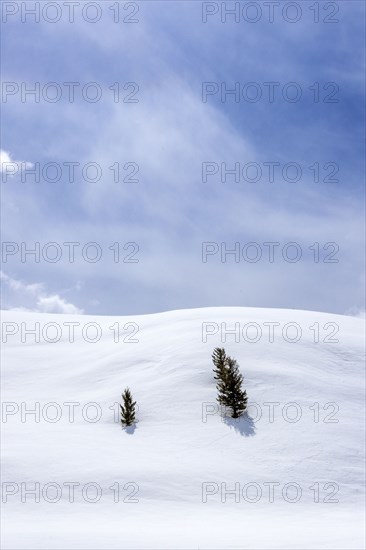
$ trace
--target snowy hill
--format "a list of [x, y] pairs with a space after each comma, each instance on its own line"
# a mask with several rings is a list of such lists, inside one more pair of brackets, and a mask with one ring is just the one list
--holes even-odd
[[[108, 549], [199, 549], [239, 548], [254, 549], [364, 549], [364, 453], [364, 321], [357, 318], [304, 311], [245, 308], [206, 308], [131, 317], [72, 316], [5, 311], [2, 316], [2, 388], [3, 410], [2, 421], [3, 547], [8, 549], [83, 548]], [[217, 345], [238, 360], [249, 398], [249, 417], [236, 422], [220, 417], [210, 354]], [[137, 429], [126, 432], [118, 422], [118, 407], [123, 389], [129, 386], [139, 406]], [[26, 492], [35, 489], [36, 497]]]

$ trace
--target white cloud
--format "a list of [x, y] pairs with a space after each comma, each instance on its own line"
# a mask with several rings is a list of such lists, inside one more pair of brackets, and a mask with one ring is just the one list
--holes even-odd
[[4, 150], [0, 149], [0, 173], [3, 172], [7, 175], [11, 176], [24, 169], [33, 167], [33, 164], [27, 161], [16, 160], [12, 159], [10, 153]]
[[76, 314], [82, 314], [84, 311], [80, 309], [73, 304], [66, 301], [57, 294], [46, 296], [41, 296], [37, 302], [38, 311], [48, 313]]
[[17, 291], [33, 294], [40, 294], [43, 290], [43, 284], [41, 283], [26, 284], [21, 281], [12, 278], [2, 271], [0, 271], [0, 279], [6, 283], [10, 289], [16, 292]]
[[15, 307], [8, 307], [7, 309], [19, 311], [28, 311], [48, 313], [75, 314], [82, 314], [85, 312], [73, 304], [67, 301], [58, 294], [46, 294], [43, 283], [39, 283], [27, 284], [11, 277], [2, 271], [0, 271], [0, 278], [12, 292], [13, 296], [13, 299], [26, 299], [31, 303], [30, 307], [21, 306]]

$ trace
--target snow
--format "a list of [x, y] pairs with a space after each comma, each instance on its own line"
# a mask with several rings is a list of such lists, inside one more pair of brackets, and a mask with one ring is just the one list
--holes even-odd
[[[2, 546], [8, 549], [235, 549], [364, 549], [364, 319], [306, 311], [233, 307], [183, 310], [133, 317], [99, 317], [4, 311], [2, 315], [2, 397], [3, 403], [2, 426]], [[236, 422], [219, 415], [210, 356], [215, 346], [222, 347], [239, 362], [250, 402], [249, 417]], [[118, 404], [127, 385], [139, 406], [136, 428], [125, 431], [118, 421]], [[225, 343], [221, 327], [232, 330], [237, 322], [240, 334], [227, 334]], [[25, 491], [39, 483], [39, 501]], [[70, 502], [69, 482], [75, 482], [74, 502]], [[89, 502], [96, 494], [95, 486], [103, 492], [98, 502]], [[92, 339], [100, 326], [99, 342], [92, 343], [81, 336]], [[40, 408], [39, 419], [23, 410]], [[39, 343], [26, 329], [39, 329]], [[74, 342], [70, 342], [69, 323], [74, 323]], [[118, 322], [122, 338], [115, 343], [115, 331]], [[224, 503], [224, 485], [238, 494], [228, 494]], [[274, 329], [274, 341], [270, 343], [268, 322]], [[74, 422], [70, 421], [71, 402], [78, 403], [74, 408]], [[57, 322], [59, 342], [50, 342], [55, 333]], [[276, 403], [272, 419], [268, 403]], [[274, 491], [270, 502], [270, 482]], [[91, 421], [99, 411], [101, 418]], [[259, 498], [253, 502], [259, 486]], [[58, 502], [49, 502], [56, 494]], [[56, 413], [61, 417], [53, 423]]]

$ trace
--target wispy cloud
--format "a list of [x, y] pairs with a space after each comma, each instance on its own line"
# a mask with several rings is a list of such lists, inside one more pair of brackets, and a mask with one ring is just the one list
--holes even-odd
[[19, 172], [19, 171], [31, 168], [34, 166], [33, 163], [27, 161], [13, 160], [10, 153], [4, 150], [0, 149], [0, 173], [4, 173], [9, 176], [12, 176]]
[[[275, 24], [237, 24], [229, 17], [226, 25], [217, 17], [203, 25], [200, 3], [187, 2], [143, 2], [137, 25], [111, 25], [108, 16], [93, 26], [79, 19], [72, 25], [62, 24], [18, 25], [23, 40], [16, 42], [17, 26], [5, 27], [9, 46], [16, 53], [17, 65], [5, 62], [4, 72], [12, 80], [79, 82], [78, 91], [85, 82], [98, 81], [103, 91], [103, 101], [94, 104], [80, 99], [74, 102], [21, 102], [18, 96], [9, 97], [6, 113], [9, 139], [6, 148], [41, 164], [39, 182], [32, 176], [23, 184], [15, 177], [3, 188], [4, 240], [25, 243], [28, 249], [54, 240], [65, 250], [62, 243], [78, 241], [80, 246], [94, 240], [104, 249], [101, 261], [91, 265], [80, 256], [73, 264], [63, 255], [59, 262], [22, 263], [19, 254], [8, 258], [9, 271], [27, 280], [43, 280], [46, 288], [73, 288], [78, 277], [84, 284], [77, 297], [89, 313], [144, 313], [166, 309], [220, 305], [242, 305], [312, 309], [343, 313], [353, 304], [361, 306], [364, 296], [362, 277], [364, 266], [359, 252], [363, 247], [362, 132], [363, 116], [361, 58], [353, 54], [363, 39], [361, 3], [349, 2], [338, 24], [313, 24], [311, 9], [297, 25], [275, 20]], [[297, 264], [285, 263], [280, 252], [275, 262], [221, 262], [219, 254], [205, 265], [201, 261], [201, 244], [205, 241], [223, 243], [230, 249], [238, 243], [298, 242], [305, 257]], [[227, 167], [252, 162], [260, 164], [298, 162], [304, 171], [300, 182], [276, 181], [272, 183], [220, 181], [220, 175], [204, 183], [201, 178], [202, 162], [226, 163]], [[277, 102], [222, 102], [219, 95], [203, 104], [200, 89], [203, 81], [226, 82], [228, 89], [236, 82], [259, 82], [279, 82]], [[63, 173], [59, 181], [50, 184], [42, 180], [42, 164], [55, 162], [99, 163], [104, 173], [99, 182], [89, 183], [78, 176], [72, 184]], [[113, 263], [109, 246], [134, 240], [140, 247], [138, 264]], [[110, 87], [115, 81], [139, 83], [139, 104], [114, 103]], [[339, 245], [338, 263], [306, 261], [315, 242], [321, 248], [331, 241]], [[333, 79], [340, 85], [339, 103], [312, 102], [311, 84], [319, 81], [322, 97], [331, 91], [321, 87]], [[139, 164], [138, 183], [115, 182], [111, 165], [133, 162]], [[302, 86], [304, 101], [290, 104], [282, 100], [282, 84], [296, 80]], [[61, 303], [67, 291], [43, 292], [49, 301], [34, 304], [35, 309], [68, 307]], [[327, 163], [339, 164], [338, 182], [329, 184], [323, 180], [331, 171]], [[319, 181], [313, 181], [316, 165], [321, 171]], [[14, 154], [4, 153], [3, 160], [13, 162]], [[74, 69], [64, 60], [73, 55]], [[14, 131], [21, 120], [24, 133]], [[30, 42], [35, 56], [26, 55]]]
[[67, 301], [58, 294], [50, 294], [46, 292], [44, 283], [33, 283], [29, 284], [12, 277], [0, 270], [0, 278], [6, 286], [11, 292], [10, 299], [16, 299], [27, 303], [27, 307], [22, 306], [7, 306], [6, 309], [15, 310], [22, 310], [49, 313], [74, 314], [84, 314], [83, 310], [71, 303]]

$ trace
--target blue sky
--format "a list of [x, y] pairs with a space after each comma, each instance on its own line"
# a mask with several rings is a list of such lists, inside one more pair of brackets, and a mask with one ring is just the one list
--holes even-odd
[[[202, 23], [202, 2], [138, 2], [137, 23], [113, 22], [111, 7], [115, 2], [97, 2], [102, 16], [96, 24], [83, 20], [77, 8], [74, 23], [69, 23], [63, 2], [58, 2], [63, 17], [58, 22], [22, 20], [20, 11], [2, 23], [2, 83], [17, 83], [20, 88], [56, 82], [63, 92], [59, 102], [36, 101], [30, 96], [22, 103], [20, 91], [2, 102], [2, 240], [20, 248], [2, 260], [2, 308], [98, 314], [133, 314], [205, 306], [251, 306], [304, 309], [355, 314], [364, 309], [364, 99], [364, 2], [330, 3], [339, 6], [338, 23], [324, 23], [330, 4], [319, 2], [321, 22], [314, 24], [309, 2], [296, 2], [303, 12], [299, 21], [290, 24], [278, 11], [272, 24], [268, 20], [263, 2], [259, 2], [263, 15], [257, 23], [221, 21], [220, 12]], [[203, 162], [230, 167], [255, 163], [264, 171], [259, 181], [220, 181], [220, 172], [203, 182], [201, 175]], [[218, 93], [202, 101], [202, 82], [224, 83], [229, 90], [253, 81], [263, 97], [255, 103], [228, 95], [224, 102]], [[38, 241], [41, 251], [47, 243], [56, 242], [63, 253], [57, 263], [20, 255], [21, 246], [32, 249]], [[69, 181], [65, 163], [98, 163], [103, 173], [98, 182], [85, 181], [78, 167], [74, 183]], [[59, 181], [34, 181], [28, 169], [54, 162], [63, 168]], [[114, 182], [110, 165], [138, 164], [138, 182]], [[130, 81], [138, 84], [137, 103], [114, 102], [110, 87], [118, 81], [123, 95], [133, 90], [122, 86]], [[102, 91], [102, 99], [94, 104], [85, 100], [78, 90], [94, 81]], [[289, 162], [301, 166], [301, 177], [298, 182], [284, 180], [280, 170]], [[94, 241], [103, 255], [95, 264], [82, 257], [81, 248]], [[123, 257], [138, 247], [134, 262], [114, 262], [110, 246], [118, 241]], [[303, 254], [298, 262], [285, 261], [281, 251], [294, 241]], [[256, 263], [242, 258], [246, 243], [256, 243], [263, 255]], [[281, 92], [292, 81], [303, 94], [298, 102], [285, 101]], [[217, 243], [219, 252], [202, 261], [202, 246], [204, 242]], [[281, 166], [273, 182], [269, 184], [264, 167], [274, 161]], [[79, 82], [74, 103], [69, 103], [64, 82]], [[231, 254], [221, 261], [220, 250], [235, 248], [237, 242], [241, 255], [237, 263]], [[334, 104], [322, 101], [335, 87], [322, 88], [331, 82], [339, 87]], [[266, 242], [277, 242], [274, 261], [269, 263]], [[268, 100], [266, 82], [277, 82], [273, 103]], [[77, 242], [74, 262], [70, 262], [66, 242]], [[338, 182], [322, 182], [336, 164]], [[321, 182], [314, 182], [313, 164], [319, 162]], [[334, 246], [340, 249], [332, 258], [339, 262], [324, 262]], [[320, 102], [314, 102], [314, 83], [319, 82]], [[320, 261], [314, 262], [314, 244], [319, 243]], [[122, 16], [131, 9], [121, 1]], [[10, 166], [16, 166], [16, 174], [8, 176]]]

